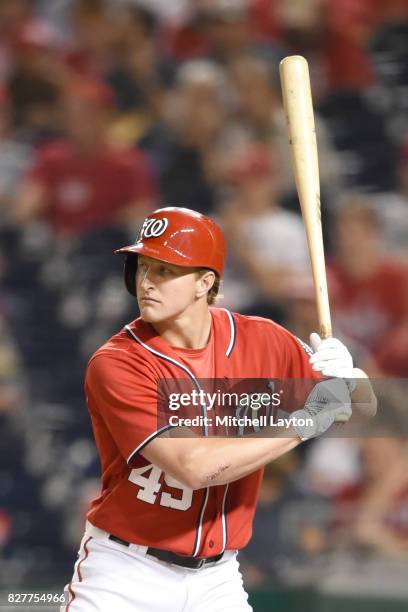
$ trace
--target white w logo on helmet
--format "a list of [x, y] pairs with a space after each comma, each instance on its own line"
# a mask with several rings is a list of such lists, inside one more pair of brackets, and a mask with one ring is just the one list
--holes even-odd
[[159, 219], [155, 218], [146, 218], [143, 223], [137, 242], [141, 241], [145, 238], [149, 238], [158, 237], [164, 233], [167, 228], [168, 224], [168, 219], [166, 218]]

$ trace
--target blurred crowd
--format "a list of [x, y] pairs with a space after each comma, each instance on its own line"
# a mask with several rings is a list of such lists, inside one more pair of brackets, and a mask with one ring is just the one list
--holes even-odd
[[[122, 287], [122, 260], [112, 251], [134, 241], [140, 222], [150, 210], [165, 205], [186, 206], [214, 216], [225, 230], [230, 251], [220, 305], [244, 313], [271, 317], [305, 340], [317, 324], [308, 252], [292, 173], [279, 82], [279, 61], [288, 54], [303, 54], [309, 62], [316, 115], [324, 231], [335, 334], [348, 344], [358, 365], [374, 377], [405, 380], [408, 368], [408, 0], [56, 0], [15, 0], [0, 2], [0, 506], [0, 586], [69, 576], [87, 505], [98, 486], [99, 467], [83, 396], [83, 370], [92, 351], [137, 315], [136, 306]], [[253, 540], [244, 556], [248, 584], [303, 580], [315, 561], [321, 567], [334, 550], [399, 557], [408, 554], [408, 447], [399, 420], [407, 393], [383, 400], [396, 417], [364, 440], [321, 440], [267, 468]]]

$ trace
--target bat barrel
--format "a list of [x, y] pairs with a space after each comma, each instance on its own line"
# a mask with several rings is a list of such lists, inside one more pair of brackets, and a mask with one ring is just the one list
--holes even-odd
[[304, 57], [295, 55], [284, 58], [280, 64], [280, 72], [284, 107], [289, 136], [291, 155], [296, 185], [305, 226], [312, 268], [320, 330], [322, 337], [330, 337], [332, 332], [326, 274], [321, 220], [320, 187], [316, 135], [308, 64]]

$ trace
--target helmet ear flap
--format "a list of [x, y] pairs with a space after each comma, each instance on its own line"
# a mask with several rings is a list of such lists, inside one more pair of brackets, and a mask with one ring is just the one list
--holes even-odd
[[126, 287], [128, 291], [132, 296], [136, 296], [136, 283], [135, 279], [137, 267], [138, 255], [133, 253], [128, 253], [125, 260], [124, 269], [124, 279]]

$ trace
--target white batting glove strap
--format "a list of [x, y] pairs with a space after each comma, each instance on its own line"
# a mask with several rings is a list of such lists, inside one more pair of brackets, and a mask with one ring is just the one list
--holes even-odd
[[322, 340], [318, 333], [312, 333], [310, 337], [310, 342], [314, 352], [309, 359], [313, 369], [320, 372], [325, 376], [329, 377], [346, 378], [351, 379], [353, 375], [353, 359], [347, 347], [337, 338], [330, 338]]
[[350, 393], [347, 383], [338, 377], [332, 379], [323, 381], [317, 384], [307, 398], [304, 408], [293, 413], [293, 427], [302, 441], [315, 437], [324, 433], [329, 429], [334, 422], [339, 421], [343, 422], [348, 421], [352, 414]]

